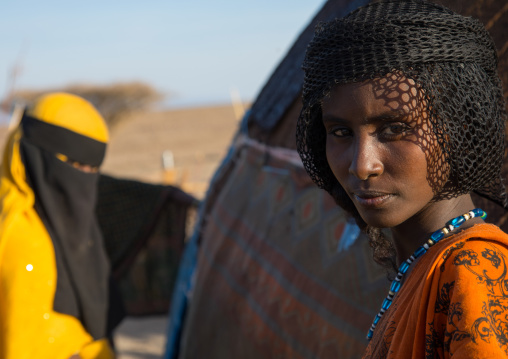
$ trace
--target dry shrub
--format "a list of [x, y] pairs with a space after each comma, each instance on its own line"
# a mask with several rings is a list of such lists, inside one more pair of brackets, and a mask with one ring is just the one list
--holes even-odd
[[124, 119], [131, 113], [146, 110], [150, 108], [163, 99], [163, 95], [151, 86], [147, 84], [139, 82], [130, 82], [128, 83], [120, 83], [108, 85], [72, 85], [64, 88], [34, 91], [35, 90], [25, 90], [16, 92], [12, 97], [15, 101], [20, 101], [29, 104], [41, 95], [51, 92], [60, 91], [71, 93], [84, 98], [91, 102], [103, 116], [110, 127], [114, 126]]

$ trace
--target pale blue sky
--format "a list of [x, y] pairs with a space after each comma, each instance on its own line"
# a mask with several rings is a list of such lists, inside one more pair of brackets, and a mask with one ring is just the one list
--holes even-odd
[[194, 0], [167, 0], [123, 1], [91, 0], [85, 2], [48, 0], [0, 0], [0, 13], [1, 54], [0, 61], [0, 97], [4, 96], [9, 86], [9, 73], [15, 63], [21, 64], [21, 70], [16, 82], [16, 89], [44, 89], [79, 83], [100, 84], [138, 80], [146, 82], [168, 95], [168, 106], [181, 106], [229, 102], [231, 88], [236, 88], [244, 100], [253, 100], [274, 69], [299, 34], [322, 6], [326, 0], [222, 0], [218, 1]]

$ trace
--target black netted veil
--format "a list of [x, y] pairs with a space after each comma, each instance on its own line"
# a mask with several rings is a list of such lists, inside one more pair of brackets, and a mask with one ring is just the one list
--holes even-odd
[[[331, 171], [327, 162], [325, 153], [326, 135], [321, 116], [321, 103], [335, 85], [382, 78], [388, 76], [413, 79], [418, 91], [420, 99], [431, 125], [433, 138], [440, 148], [441, 160], [433, 160], [430, 147], [422, 146], [427, 156], [429, 164], [428, 178], [431, 185], [440, 190], [437, 196], [454, 196], [474, 191], [507, 208], [505, 190], [501, 177], [504, 149], [504, 126], [506, 115], [502, 87], [497, 71], [497, 56], [494, 43], [480, 21], [459, 15], [441, 6], [421, 0], [387, 0], [372, 3], [353, 12], [344, 18], [318, 25], [314, 38], [308, 47], [303, 67], [305, 74], [303, 92], [303, 108], [297, 124], [297, 148], [307, 171], [316, 184], [336, 197], [341, 195], [341, 188]], [[447, 171], [440, 169], [447, 165]]]

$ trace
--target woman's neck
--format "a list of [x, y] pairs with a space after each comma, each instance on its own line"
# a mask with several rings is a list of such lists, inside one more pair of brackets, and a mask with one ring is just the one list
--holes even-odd
[[[397, 254], [397, 262], [400, 263], [410, 257], [418, 247], [422, 245], [429, 237], [433, 232], [445, 226], [446, 222], [469, 211], [475, 207], [470, 195], [466, 194], [455, 198], [432, 202], [418, 213], [398, 226], [391, 229], [395, 247]], [[460, 230], [471, 227], [473, 225], [484, 221], [480, 218], [473, 218], [462, 225]]]

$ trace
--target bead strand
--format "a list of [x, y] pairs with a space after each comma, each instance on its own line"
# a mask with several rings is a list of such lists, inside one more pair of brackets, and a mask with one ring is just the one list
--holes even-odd
[[485, 219], [488, 214], [480, 208], [476, 208], [466, 213], [447, 222], [443, 228], [433, 233], [427, 241], [421, 246], [405, 261], [399, 266], [397, 274], [391, 285], [387, 296], [383, 301], [381, 309], [377, 315], [376, 315], [367, 335], [367, 339], [370, 340], [373, 336], [374, 331], [381, 318], [391, 305], [395, 296], [399, 291], [402, 286], [401, 280], [404, 276], [413, 262], [428, 251], [431, 247], [442, 239], [449, 233], [459, 227], [468, 220], [477, 217]]

